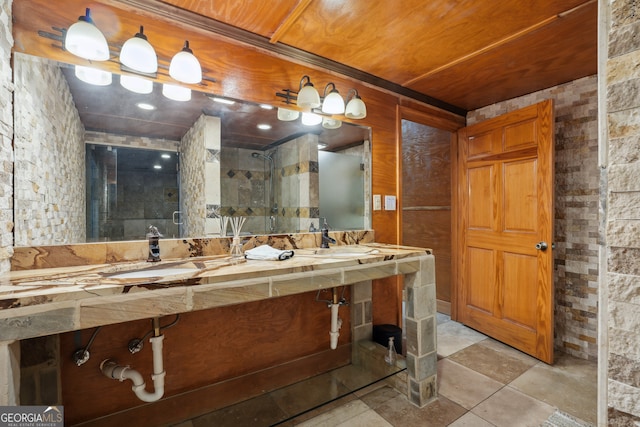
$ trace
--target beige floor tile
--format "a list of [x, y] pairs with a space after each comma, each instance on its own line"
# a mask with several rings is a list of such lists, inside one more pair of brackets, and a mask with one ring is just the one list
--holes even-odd
[[444, 396], [467, 409], [471, 409], [504, 386], [505, 385], [484, 375], [479, 373], [448, 359], [443, 359], [438, 362], [438, 391], [439, 395]]
[[494, 427], [494, 424], [488, 422], [484, 420], [478, 416], [470, 412], [464, 415], [448, 426], [451, 427]]
[[393, 388], [388, 386], [386, 386], [373, 390], [369, 393], [360, 397], [360, 399], [370, 407], [370, 408], [375, 409], [381, 405], [397, 397], [402, 396], [399, 392]]
[[529, 369], [539, 361], [494, 340], [487, 339], [464, 349], [450, 356], [449, 359], [489, 377], [506, 385]]
[[446, 357], [485, 339], [486, 339], [486, 336], [455, 321], [449, 321], [437, 325], [437, 354], [441, 357]]
[[524, 394], [508, 386], [502, 389], [470, 411], [482, 419], [488, 421], [498, 427], [539, 427], [555, 411], [554, 407]]
[[398, 396], [375, 408], [375, 411], [391, 424], [396, 427], [442, 427], [447, 426], [465, 413], [465, 409], [454, 402], [442, 396], [439, 397], [434, 401], [422, 408], [419, 408], [409, 402], [405, 396]]
[[513, 381], [510, 385], [528, 395], [554, 406], [567, 413], [592, 424], [597, 423], [597, 363], [583, 360], [564, 354], [557, 354], [555, 365], [548, 365], [541, 362]]

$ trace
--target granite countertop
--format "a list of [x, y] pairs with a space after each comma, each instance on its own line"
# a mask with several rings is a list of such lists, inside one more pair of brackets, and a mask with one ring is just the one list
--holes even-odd
[[356, 245], [335, 246], [328, 250], [314, 248], [296, 249], [293, 258], [282, 261], [268, 261], [233, 259], [228, 255], [216, 255], [163, 260], [157, 263], [136, 261], [14, 271], [3, 276], [0, 281], [0, 340], [19, 339], [144, 318], [154, 317], [306, 292], [401, 274], [415, 273], [421, 269], [420, 260], [432, 253], [426, 249], [374, 243]]

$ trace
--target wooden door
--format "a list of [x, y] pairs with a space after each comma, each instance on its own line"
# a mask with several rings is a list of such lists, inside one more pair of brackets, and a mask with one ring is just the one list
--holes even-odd
[[553, 103], [549, 100], [460, 130], [458, 154], [459, 166], [458, 193], [459, 223], [458, 272], [460, 280], [458, 308], [458, 320], [469, 326], [548, 363], [553, 363], [553, 281], [552, 277], [553, 183]]

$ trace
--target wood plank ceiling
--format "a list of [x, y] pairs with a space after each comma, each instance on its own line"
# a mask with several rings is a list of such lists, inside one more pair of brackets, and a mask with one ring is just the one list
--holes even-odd
[[[497, 2], [482, 0], [232, 0], [65, 0], [65, 8], [58, 7], [49, 0], [13, 0], [15, 51], [79, 65], [87, 65], [61, 49], [61, 44], [38, 36], [40, 31], [68, 27], [86, 7], [91, 7], [95, 22], [108, 38], [111, 46], [121, 46], [143, 22], [163, 68], [187, 35], [205, 70], [211, 72], [216, 82], [204, 82], [208, 92], [234, 98], [236, 93], [251, 91], [256, 97], [255, 102], [278, 104], [275, 92], [300, 80], [299, 64], [340, 74], [391, 93], [421, 101], [463, 116], [468, 111], [597, 73], [597, 2], [593, 0], [504, 0]], [[91, 102], [101, 104], [94, 124], [85, 124], [88, 129], [108, 131], [104, 124], [115, 125], [117, 117], [126, 122], [112, 132], [136, 135], [146, 127], [153, 131], [145, 136], [178, 138], [202, 112], [207, 113], [208, 100], [181, 106], [181, 115], [170, 112], [167, 118], [156, 112], [153, 118], [138, 119], [132, 111], [123, 108], [123, 94], [114, 89], [111, 96], [73, 93], [84, 114]], [[253, 141], [252, 149], [262, 149], [296, 132], [283, 122], [273, 124], [280, 133], [267, 140], [256, 132], [255, 124], [246, 117], [259, 117], [245, 111], [237, 126], [227, 132], [225, 139]], [[290, 67], [284, 68], [260, 57], [261, 65], [268, 70], [258, 92], [243, 77], [244, 71], [254, 68], [258, 52], [268, 52], [274, 57], [286, 56], [294, 60]], [[120, 73], [116, 61], [108, 61], [100, 66]], [[156, 83], [165, 82], [169, 77], [158, 74]], [[332, 142], [337, 146], [350, 143], [344, 140]], [[254, 49], [238, 50], [248, 45]]]
[[597, 2], [593, 0], [505, 0], [498, 2], [482, 0], [398, 0], [281, 0], [275, 3], [261, 0], [164, 0], [165, 3], [261, 36], [274, 45], [285, 45], [347, 67], [418, 93], [467, 111], [597, 73]]

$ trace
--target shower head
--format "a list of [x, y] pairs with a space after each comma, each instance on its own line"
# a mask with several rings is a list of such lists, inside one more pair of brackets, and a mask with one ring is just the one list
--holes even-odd
[[271, 156], [263, 154], [256, 152], [252, 152], [251, 155], [254, 158], [261, 158], [266, 159], [271, 161], [272, 160]]

